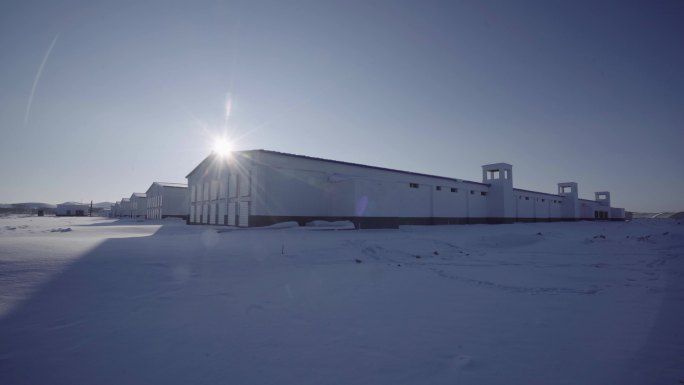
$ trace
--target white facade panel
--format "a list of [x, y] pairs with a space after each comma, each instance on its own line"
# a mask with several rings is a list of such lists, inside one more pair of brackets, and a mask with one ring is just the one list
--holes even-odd
[[212, 224], [216, 224], [216, 205], [212, 203], [213, 204], [209, 204], [209, 223]]
[[242, 201], [244, 202], [239, 202], [239, 221], [238, 225], [241, 227], [247, 227], [249, 224], [249, 202], [246, 202]]
[[251, 183], [250, 179], [251, 179], [249, 174], [244, 172], [239, 174], [239, 178], [240, 178], [238, 186], [239, 192], [239, 196], [242, 197], [249, 196], [250, 194], [250, 187]]
[[237, 211], [236, 209], [237, 205], [236, 201], [228, 204], [228, 225], [231, 226], [236, 226], [236, 219]]

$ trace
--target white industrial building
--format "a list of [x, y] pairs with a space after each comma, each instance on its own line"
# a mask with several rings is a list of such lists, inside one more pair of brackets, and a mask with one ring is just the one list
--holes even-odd
[[133, 193], [129, 199], [129, 203], [130, 217], [133, 218], [145, 218], [147, 210], [147, 198], [145, 193]]
[[114, 217], [120, 217], [121, 215], [121, 201], [117, 201], [112, 207], [112, 212], [111, 216]]
[[513, 188], [512, 165], [499, 163], [482, 166], [482, 183], [470, 181], [264, 150], [238, 151], [224, 157], [213, 153], [206, 158], [187, 176], [190, 193], [190, 215], [187, 223], [233, 225], [245, 227], [269, 225], [286, 221], [296, 221], [303, 225], [314, 220], [350, 220], [358, 228], [385, 228], [408, 224], [510, 223], [524, 221], [624, 220], [624, 209], [611, 208], [609, 192], [597, 192], [594, 200], [579, 199], [577, 183], [559, 183], [557, 195]]
[[85, 216], [89, 214], [90, 206], [86, 204], [65, 203], [63, 204], [59, 204], [56, 206], [55, 215], [58, 216]]
[[120, 202], [120, 204], [118, 212], [118, 217], [131, 217], [130, 203], [130, 199], [128, 198], [122, 198]]
[[189, 199], [188, 188], [186, 184], [177, 183], [155, 182], [148, 188], [146, 193], [147, 199], [147, 219], [161, 219], [169, 217], [174, 217], [188, 219], [189, 211]]

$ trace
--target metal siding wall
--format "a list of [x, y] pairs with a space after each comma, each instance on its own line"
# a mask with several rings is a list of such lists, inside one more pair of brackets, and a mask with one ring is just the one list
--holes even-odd
[[239, 226], [242, 227], [247, 227], [249, 224], [249, 202], [239, 202]]
[[239, 196], [241, 197], [250, 195], [250, 178], [249, 173], [241, 173], [240, 176], [240, 180], [238, 188], [239, 188]]
[[231, 174], [229, 178], [229, 197], [233, 198], [237, 196], [237, 188], [236, 190], [237, 184], [237, 179], [235, 174]]
[[219, 223], [221, 224], [225, 224], [224, 218], [227, 212], [226, 207], [227, 204], [225, 202], [221, 202], [219, 205]]
[[228, 204], [228, 225], [232, 226], [236, 225], [235, 221], [236, 213], [236, 204], [237, 203], [233, 202]]

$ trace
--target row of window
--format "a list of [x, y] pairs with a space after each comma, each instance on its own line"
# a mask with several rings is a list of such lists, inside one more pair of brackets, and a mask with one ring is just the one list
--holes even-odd
[[[518, 199], [521, 200], [524, 198], [524, 200], [530, 200], [530, 197], [528, 196], [522, 197], [524, 196], [518, 196]], [[535, 198], [537, 202], [542, 201], [540, 202], [544, 202], [547, 200], [544, 198], [537, 198], [539, 197]], [[558, 200], [552, 200], [552, 203], [556, 203], [559, 204], [563, 202], [559, 200]]]
[[[410, 183], [409, 186], [411, 188], [419, 188], [420, 185], [417, 183]], [[435, 186], [435, 190], [437, 191], [441, 191], [447, 187], [443, 186]], [[456, 193], [460, 190], [457, 188], [453, 187], [449, 188], [451, 193]], [[482, 196], [486, 196], [488, 192], [480, 191], [480, 195]], [[470, 194], [473, 195], [478, 191], [475, 190], [470, 190]]]

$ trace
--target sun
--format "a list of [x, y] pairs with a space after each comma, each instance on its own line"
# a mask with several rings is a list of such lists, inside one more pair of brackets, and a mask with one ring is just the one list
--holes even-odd
[[218, 138], [214, 140], [213, 148], [213, 152], [221, 156], [226, 156], [230, 154], [233, 149], [232, 143], [227, 139], [225, 138]]

